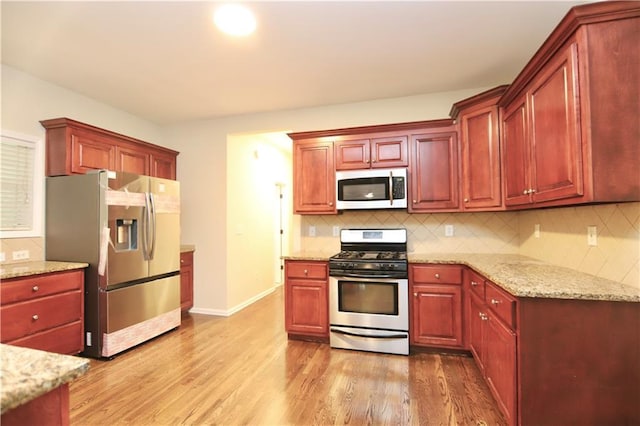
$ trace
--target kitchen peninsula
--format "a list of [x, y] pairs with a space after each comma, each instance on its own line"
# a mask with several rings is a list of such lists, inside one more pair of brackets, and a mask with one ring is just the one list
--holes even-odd
[[90, 362], [86, 359], [8, 345], [0, 344], [0, 357], [2, 361], [0, 373], [1, 421], [4, 426], [32, 424], [69, 425], [69, 392], [68, 383], [86, 373]]

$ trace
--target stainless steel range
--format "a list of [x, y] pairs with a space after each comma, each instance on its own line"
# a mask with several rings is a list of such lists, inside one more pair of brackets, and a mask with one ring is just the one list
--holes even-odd
[[407, 237], [405, 229], [342, 229], [341, 234], [341, 252], [329, 259], [330, 290], [330, 347], [407, 355], [409, 351], [408, 328], [409, 324], [408, 291]]

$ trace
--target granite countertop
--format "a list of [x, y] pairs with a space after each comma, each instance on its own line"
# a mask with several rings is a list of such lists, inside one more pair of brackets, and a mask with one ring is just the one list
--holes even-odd
[[309, 251], [304, 250], [292, 253], [292, 254], [282, 256], [282, 259], [287, 260], [297, 260], [320, 261], [328, 261], [330, 257], [338, 253], [339, 249], [337, 250], [328, 251], [316, 250], [307, 250]]
[[52, 353], [43, 351], [2, 344], [0, 344], [0, 386], [1, 410], [2, 414], [16, 407], [26, 403], [52, 390], [85, 374], [89, 367], [89, 360], [77, 357]]
[[0, 280], [19, 277], [42, 274], [85, 268], [90, 265], [86, 263], [70, 262], [48, 261], [33, 261], [29, 262], [25, 262], [5, 264], [0, 265]]
[[468, 266], [513, 295], [520, 297], [529, 297], [615, 301], [640, 302], [640, 292], [638, 288], [563, 267], [553, 265], [525, 256], [509, 254], [420, 253], [408, 253], [409, 263], [451, 264], [460, 264]]
[[[610, 301], [640, 302], [640, 292], [638, 288], [563, 267], [557, 266], [529, 257], [513, 254], [438, 253], [424, 253], [408, 252], [408, 263], [447, 264], [458, 264], [468, 266], [511, 294], [518, 297], [532, 297], [566, 299], [603, 300]], [[327, 261], [339, 251], [306, 251], [302, 250], [282, 257], [287, 260]]]
[[180, 246], [180, 252], [183, 253], [187, 252], [191, 252], [195, 251], [195, 245], [184, 244]]

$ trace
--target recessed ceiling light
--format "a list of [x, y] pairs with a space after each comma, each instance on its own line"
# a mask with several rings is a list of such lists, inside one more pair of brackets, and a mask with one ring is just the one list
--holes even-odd
[[227, 34], [235, 36], [246, 36], [254, 32], [256, 25], [256, 21], [252, 13], [247, 7], [235, 3], [233, 4], [226, 4], [217, 8], [214, 14], [214, 21], [217, 27], [222, 31]]

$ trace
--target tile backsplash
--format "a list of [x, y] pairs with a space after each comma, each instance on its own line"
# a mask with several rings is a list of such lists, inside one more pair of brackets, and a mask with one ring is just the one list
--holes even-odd
[[[640, 288], [640, 202], [530, 210], [515, 212], [409, 214], [404, 211], [387, 210], [373, 211], [348, 211], [338, 215], [301, 215], [301, 249], [312, 251], [340, 251], [339, 237], [332, 236], [334, 227], [345, 228], [405, 227], [408, 232], [408, 251], [425, 253], [434, 252], [462, 252], [520, 254]], [[597, 226], [597, 246], [587, 246], [587, 226]], [[445, 237], [445, 225], [453, 225], [453, 236]], [[534, 224], [540, 224], [540, 238], [535, 237]], [[315, 227], [315, 238], [309, 235], [309, 227]]]
[[[340, 247], [339, 238], [333, 236], [333, 227], [346, 228], [384, 228], [401, 227], [407, 229], [408, 241], [408, 251], [424, 253], [435, 252], [445, 252], [514, 253], [518, 253], [519, 236], [518, 231], [518, 213], [508, 212], [458, 213], [409, 214], [405, 211], [395, 210], [381, 210], [375, 211], [361, 210], [359, 211], [346, 211], [340, 215], [302, 216], [301, 223], [301, 245], [305, 250], [338, 251]], [[445, 225], [453, 225], [453, 236], [445, 236]], [[309, 227], [315, 227], [315, 237], [309, 236]]]
[[[519, 213], [520, 254], [540, 259], [547, 262], [627, 284], [640, 288], [640, 202], [628, 203], [595, 205], [549, 209], [532, 210]], [[587, 241], [587, 226], [595, 226], [597, 230], [597, 246], [588, 246]], [[540, 224], [540, 238], [535, 237], [534, 228], [536, 224]]]
[[[36, 237], [32, 238], [10, 238], [0, 239], [0, 252], [4, 253], [5, 257], [5, 261], [0, 261], [0, 264], [5, 263], [15, 263], [29, 261], [39, 261], [44, 260], [44, 238], [40, 237]], [[28, 250], [29, 254], [28, 259], [13, 260], [13, 252]]]

